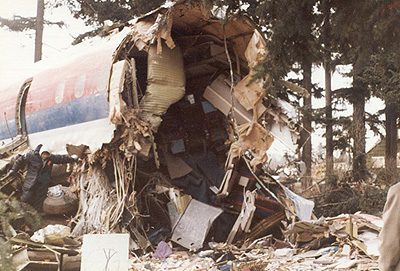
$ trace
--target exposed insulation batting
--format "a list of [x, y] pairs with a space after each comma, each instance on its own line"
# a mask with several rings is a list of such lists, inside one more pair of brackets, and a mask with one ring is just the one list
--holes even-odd
[[165, 113], [170, 106], [183, 98], [185, 91], [185, 76], [183, 58], [180, 48], [176, 47], [172, 50], [163, 43], [161, 54], [157, 54], [157, 45], [151, 45], [149, 50], [148, 59], [148, 76], [147, 78], [148, 84], [145, 95], [141, 101], [140, 107], [146, 115], [154, 115], [159, 116]]
[[248, 67], [252, 68], [263, 59], [267, 55], [266, 42], [258, 31], [254, 31], [254, 33], [249, 43], [245, 52], [245, 56], [248, 62]]
[[250, 70], [249, 74], [242, 79], [236, 86], [234, 90], [234, 96], [237, 98], [241, 105], [245, 107], [248, 111], [256, 108], [257, 104], [261, 102], [261, 100], [265, 95], [265, 90], [263, 87], [263, 82], [259, 81], [260, 80], [254, 81], [253, 78], [253, 70], [254, 66], [258, 63], [265, 57], [267, 53], [265, 41], [261, 35], [258, 31], [254, 31], [253, 35], [247, 46], [245, 54]]
[[255, 81], [251, 82], [252, 74], [248, 74], [238, 83], [234, 89], [234, 96], [244, 108], [248, 111], [254, 109], [258, 103], [260, 103], [262, 98], [265, 96], [265, 90], [263, 87], [261, 82]]

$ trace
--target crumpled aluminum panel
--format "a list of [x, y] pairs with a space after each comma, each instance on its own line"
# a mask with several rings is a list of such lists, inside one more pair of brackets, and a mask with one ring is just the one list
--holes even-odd
[[214, 221], [223, 211], [222, 209], [211, 206], [196, 200], [192, 199], [189, 204], [185, 211], [178, 222], [173, 232], [171, 240], [184, 247], [191, 250], [196, 251], [202, 247], [205, 239]]

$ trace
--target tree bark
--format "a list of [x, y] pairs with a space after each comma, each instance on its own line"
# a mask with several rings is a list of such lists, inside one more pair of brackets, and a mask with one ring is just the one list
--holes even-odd
[[34, 62], [40, 61], [42, 57], [42, 44], [43, 38], [44, 18], [44, 0], [37, 0], [37, 9], [36, 24], [35, 45], [35, 49]]
[[368, 172], [366, 164], [365, 141], [366, 132], [365, 125], [365, 86], [361, 82], [357, 80], [353, 80], [354, 94], [355, 96], [352, 101], [353, 107], [352, 137], [353, 139], [353, 177], [355, 182], [366, 180], [368, 176]]
[[386, 176], [388, 184], [392, 184], [396, 183], [398, 179], [397, 162], [397, 158], [398, 146], [397, 148], [398, 134], [397, 125], [398, 113], [397, 108], [395, 104], [387, 101], [385, 111], [386, 120], [385, 121], [386, 138], [385, 151], [385, 166]]
[[323, 30], [323, 41], [325, 45], [324, 61], [325, 79], [325, 108], [326, 130], [325, 134], [326, 140], [326, 145], [325, 149], [326, 153], [326, 177], [333, 175], [334, 171], [333, 146], [333, 132], [332, 109], [332, 92], [331, 83], [332, 79], [331, 66], [331, 20], [330, 22], [331, 14], [331, 6], [332, 4], [330, 0], [326, 0], [322, 2], [323, 6], [324, 19]]
[[312, 183], [311, 172], [312, 174], [312, 148], [311, 135], [312, 129], [311, 108], [312, 104], [311, 99], [311, 86], [312, 88], [311, 79], [311, 71], [312, 67], [311, 63], [303, 63], [303, 85], [305, 89], [307, 89], [310, 94], [308, 98], [304, 98], [304, 111], [308, 113], [303, 116], [303, 126], [305, 130], [310, 133], [309, 135], [310, 137], [305, 143], [303, 147], [302, 156], [302, 160], [304, 161], [306, 168], [306, 172], [303, 178], [302, 185], [304, 189], [308, 188]]
[[326, 176], [333, 175], [334, 171], [333, 148], [333, 138], [332, 115], [332, 103], [331, 80], [331, 66], [328, 60], [325, 63], [325, 92], [326, 114], [326, 169]]

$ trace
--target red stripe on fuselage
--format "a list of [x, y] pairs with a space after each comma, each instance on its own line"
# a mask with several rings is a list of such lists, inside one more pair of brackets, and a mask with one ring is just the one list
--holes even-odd
[[[26, 113], [29, 113], [46, 109], [50, 107], [69, 102], [69, 101], [90, 95], [100, 91], [105, 91], [105, 89], [98, 89], [99, 80], [108, 80], [108, 76], [105, 78], [100, 78], [101, 76], [108, 75], [111, 64], [111, 56], [114, 48], [108, 48], [108, 49], [95, 52], [81, 57], [65, 65], [44, 71], [35, 76], [28, 94], [26, 106]], [[76, 89], [77, 81], [81, 79], [80, 76], [85, 76], [83, 92], [79, 93], [83, 95], [76, 96]], [[64, 90], [60, 92], [60, 90], [64, 83]], [[104, 74], [104, 70], [106, 70], [107, 74]]]

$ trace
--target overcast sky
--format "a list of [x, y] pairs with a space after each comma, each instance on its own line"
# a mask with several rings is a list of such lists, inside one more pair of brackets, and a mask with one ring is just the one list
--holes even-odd
[[[1, 50], [0, 59], [0, 86], [8, 85], [14, 81], [25, 76], [29, 76], [30, 67], [33, 63], [34, 53], [35, 31], [12, 32], [0, 27], [0, 46]], [[57, 54], [70, 46], [73, 38], [89, 29], [81, 20], [74, 19], [67, 8], [64, 7], [53, 10], [49, 9], [45, 10], [45, 20], [52, 21], [63, 21], [67, 25], [62, 28], [55, 26], [45, 26], [43, 36], [43, 52], [42, 59], [48, 58]], [[0, 17], [9, 19], [15, 16], [32, 17], [36, 17], [37, 4], [37, 0], [0, 0]]]

